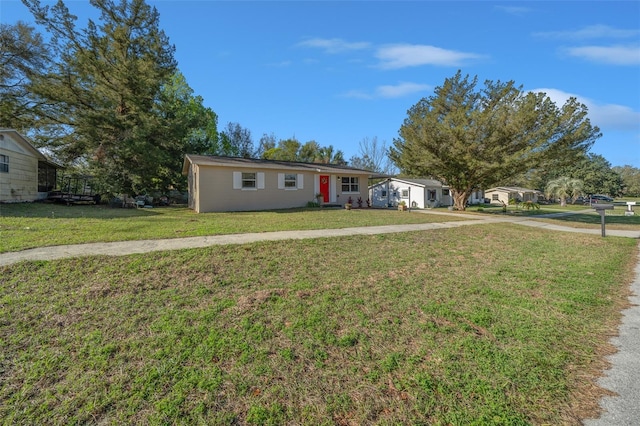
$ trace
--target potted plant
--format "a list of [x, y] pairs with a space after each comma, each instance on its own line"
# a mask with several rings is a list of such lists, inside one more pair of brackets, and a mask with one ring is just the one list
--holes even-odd
[[346, 204], [345, 202], [345, 206], [344, 204], [346, 210], [351, 210], [352, 206], [352, 202], [353, 202], [351, 197], [349, 197]]
[[406, 202], [404, 201], [400, 201], [398, 205], [398, 210], [401, 211], [406, 211], [407, 209]]

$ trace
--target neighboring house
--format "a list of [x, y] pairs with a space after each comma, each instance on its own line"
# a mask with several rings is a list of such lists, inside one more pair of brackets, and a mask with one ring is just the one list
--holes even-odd
[[336, 165], [213, 156], [193, 155], [185, 155], [183, 167], [183, 174], [188, 176], [189, 196], [189, 207], [199, 212], [268, 210], [301, 207], [305, 206], [311, 201], [326, 205], [345, 205], [350, 197], [355, 207], [359, 197], [366, 208], [367, 188], [368, 180], [371, 175], [369, 171]]
[[[412, 208], [430, 208], [454, 205], [449, 186], [443, 184], [439, 181], [431, 179], [396, 178], [395, 177], [383, 180], [369, 187], [369, 196], [374, 207], [396, 207], [401, 201], [405, 201], [406, 205]], [[471, 204], [477, 204], [484, 202], [484, 191], [478, 190], [472, 192], [467, 203]]]
[[53, 190], [56, 184], [58, 165], [50, 161], [23, 136], [15, 130], [9, 129], [0, 129], [0, 202], [16, 202], [33, 201], [46, 198], [49, 191]]
[[477, 190], [472, 191], [471, 195], [470, 195], [467, 203], [470, 205], [480, 204], [484, 203], [486, 198], [485, 191], [477, 189]]
[[445, 205], [445, 206], [452, 205], [448, 187], [443, 187], [442, 183], [436, 180], [428, 179], [396, 178], [388, 178], [369, 187], [369, 195], [373, 207], [396, 207], [400, 202], [404, 201], [407, 206], [413, 208], [430, 208]]
[[541, 193], [538, 191], [530, 189], [518, 187], [495, 187], [485, 191], [485, 197], [489, 199], [491, 204], [492, 203], [508, 204], [510, 199], [516, 199], [522, 202], [530, 201], [537, 202]]

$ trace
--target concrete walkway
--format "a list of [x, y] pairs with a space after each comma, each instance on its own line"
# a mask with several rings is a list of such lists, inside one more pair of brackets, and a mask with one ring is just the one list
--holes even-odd
[[[359, 235], [369, 235], [453, 228], [463, 226], [506, 222], [541, 228], [552, 231], [582, 233], [601, 235], [601, 229], [575, 228], [551, 224], [539, 221], [531, 217], [495, 216], [476, 216], [451, 212], [438, 212], [427, 210], [413, 210], [417, 213], [460, 217], [466, 219], [462, 221], [418, 224], [391, 225], [332, 229], [290, 231], [220, 235], [165, 239], [91, 243], [43, 247], [14, 252], [0, 253], [0, 266], [6, 266], [22, 261], [54, 260], [63, 258], [93, 255], [124, 255], [157, 251], [205, 247], [217, 245], [242, 244], [259, 241], [272, 241], [296, 239], [319, 238]], [[622, 230], [607, 230], [606, 235], [640, 239], [640, 229], [636, 231]], [[552, 214], [537, 216], [536, 218], [552, 218], [582, 212]]]
[[[63, 258], [93, 255], [112, 255], [116, 256], [156, 251], [206, 247], [217, 245], [244, 244], [259, 241], [271, 241], [312, 238], [323, 238], [356, 235], [368, 235], [455, 228], [464, 226], [506, 222], [535, 227], [552, 231], [582, 233], [600, 235], [601, 229], [574, 228], [541, 222], [535, 219], [558, 217], [582, 212], [552, 214], [534, 217], [490, 216], [475, 216], [450, 212], [437, 212], [426, 210], [415, 210], [414, 212], [462, 217], [467, 220], [449, 222], [345, 228], [222, 235], [168, 239], [79, 244], [37, 248], [0, 254], [0, 266], [6, 266], [22, 261], [54, 260]], [[586, 426], [605, 426], [636, 425], [640, 423], [640, 258], [636, 270], [636, 278], [632, 286], [634, 294], [631, 298], [632, 307], [624, 311], [619, 336], [610, 341], [620, 350], [609, 358], [612, 367], [599, 382], [601, 386], [614, 392], [616, 396], [606, 397], [601, 400], [603, 413], [600, 419], [583, 421]], [[640, 239], [640, 229], [631, 231], [627, 230], [607, 230], [605, 235]]]

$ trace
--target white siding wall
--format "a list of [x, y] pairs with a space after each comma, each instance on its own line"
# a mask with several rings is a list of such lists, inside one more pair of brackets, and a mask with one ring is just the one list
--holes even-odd
[[0, 147], [0, 154], [5, 155], [9, 157], [9, 173], [0, 172], [0, 201], [8, 202], [31, 201], [38, 199], [37, 183], [38, 181], [38, 160], [32, 155], [25, 153], [15, 151]]

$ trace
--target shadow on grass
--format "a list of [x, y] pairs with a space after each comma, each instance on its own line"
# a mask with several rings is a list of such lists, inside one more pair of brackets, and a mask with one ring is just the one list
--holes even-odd
[[[157, 215], [160, 208], [125, 208], [111, 207], [104, 205], [88, 205], [84, 204], [68, 205], [56, 203], [44, 202], [34, 202], [30, 203], [8, 203], [4, 204], [0, 203], [0, 217], [17, 217], [46, 218], [50, 219], [61, 218], [69, 219], [74, 218], [119, 219], [130, 217], [139, 217]], [[160, 207], [163, 209], [172, 207]]]
[[[554, 220], [588, 224], [601, 224], [601, 217], [596, 214], [588, 214], [578, 213], [567, 216], [554, 217]], [[610, 224], [640, 225], [640, 215], [629, 216], [619, 215], [605, 215], [605, 223]]]

